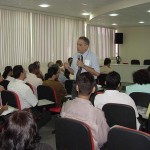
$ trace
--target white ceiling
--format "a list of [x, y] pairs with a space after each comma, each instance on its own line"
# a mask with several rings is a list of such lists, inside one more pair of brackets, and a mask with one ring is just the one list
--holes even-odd
[[[150, 10], [150, 0], [0, 0], [0, 7], [5, 8], [9, 7], [22, 8], [30, 10], [39, 11], [49, 13], [61, 14], [62, 15], [77, 17], [82, 18], [86, 18], [88, 23], [95, 25], [105, 26], [112, 27], [116, 27], [111, 25], [113, 23], [117, 23], [119, 27], [122, 26], [137, 26], [150, 25], [150, 13], [149, 13], [145, 11]], [[37, 5], [44, 3], [51, 5], [50, 7], [46, 8], [42, 8]], [[116, 17], [110, 17], [108, 14], [111, 12], [120, 14]], [[81, 15], [84, 12], [90, 12], [91, 14], [89, 18]], [[137, 23], [140, 21], [145, 21], [145, 24], [141, 24]]]

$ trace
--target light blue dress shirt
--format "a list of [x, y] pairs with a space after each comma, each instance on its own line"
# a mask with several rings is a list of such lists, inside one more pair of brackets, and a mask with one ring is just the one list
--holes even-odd
[[[83, 54], [82, 53], [83, 59], [83, 63], [87, 66], [91, 67], [92, 68], [97, 72], [100, 72], [99, 62], [97, 56], [92, 52], [88, 50]], [[78, 57], [78, 56], [82, 54], [79, 53], [76, 53], [75, 55], [74, 53], [73, 60], [71, 67], [74, 71], [74, 78], [76, 81], [76, 76], [78, 69], [77, 63]], [[82, 71], [80, 72], [86, 72], [86, 70], [82, 68]], [[96, 80], [96, 76], [94, 76], [95, 78]]]

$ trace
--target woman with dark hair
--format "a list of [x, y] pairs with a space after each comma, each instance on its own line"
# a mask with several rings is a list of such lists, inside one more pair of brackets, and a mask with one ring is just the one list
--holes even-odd
[[129, 94], [135, 92], [137, 92], [150, 93], [150, 75], [147, 69], [140, 69], [133, 73], [133, 80], [134, 84], [127, 86], [126, 87], [126, 93]]
[[61, 106], [63, 102], [64, 101], [66, 100], [65, 97], [67, 94], [67, 92], [62, 83], [58, 81], [58, 79], [60, 71], [58, 65], [55, 64], [51, 66], [48, 70], [47, 76], [47, 80], [43, 81], [43, 85], [51, 87], [56, 91], [56, 93], [58, 101], [58, 106]]
[[9, 81], [13, 81], [15, 79], [11, 76], [13, 75], [12, 68], [11, 66], [6, 66], [2, 76], [3, 76], [4, 79]]
[[53, 150], [53, 149], [50, 145], [42, 143], [38, 143], [36, 139], [37, 135], [37, 127], [35, 122], [34, 121], [33, 116], [31, 112], [26, 110], [19, 110], [14, 113], [9, 117], [8, 121], [5, 125], [3, 129], [1, 134], [0, 149], [3, 150]]

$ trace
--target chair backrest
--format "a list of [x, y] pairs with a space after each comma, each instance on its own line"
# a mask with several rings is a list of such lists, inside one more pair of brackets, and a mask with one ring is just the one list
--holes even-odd
[[66, 80], [65, 83], [65, 89], [66, 89], [68, 94], [71, 94], [72, 93], [72, 89], [74, 81], [75, 80]]
[[5, 90], [1, 92], [2, 104], [4, 105], [8, 104], [8, 105], [18, 109], [21, 110], [21, 108], [20, 101], [18, 96], [15, 92], [6, 90]]
[[127, 128], [119, 126], [115, 126], [109, 131], [108, 135], [108, 139], [107, 148], [109, 150], [143, 150], [141, 149], [146, 150], [150, 150], [150, 135], [143, 132]]
[[105, 104], [102, 109], [104, 112], [108, 125], [111, 127], [115, 125], [119, 125], [130, 128], [135, 129], [136, 129], [136, 119], [135, 112], [133, 108], [131, 106], [122, 104], [108, 103], [109, 104]]
[[27, 84], [31, 89], [34, 95], [34, 89], [32, 85], [30, 83], [26, 82], [26, 86]]
[[140, 65], [140, 61], [136, 59], [135, 59], [131, 60], [131, 62], [132, 66], [133, 64], [138, 65]]
[[148, 108], [148, 106], [150, 102], [150, 93], [135, 92], [134, 92], [130, 94], [130, 96], [134, 101], [136, 105], [136, 106], [140, 106]]
[[58, 102], [56, 93], [54, 89], [48, 86], [40, 85], [37, 87], [37, 90], [38, 100], [45, 99], [55, 102], [57, 105]]
[[145, 65], [150, 65], [150, 59], [145, 59], [143, 63]]
[[60, 118], [55, 121], [56, 136], [56, 144], [57, 150], [94, 150], [94, 144], [92, 134], [90, 129], [88, 125], [82, 122], [76, 120], [65, 118]]
[[97, 78], [97, 84], [104, 86], [105, 84], [107, 74], [100, 74]]

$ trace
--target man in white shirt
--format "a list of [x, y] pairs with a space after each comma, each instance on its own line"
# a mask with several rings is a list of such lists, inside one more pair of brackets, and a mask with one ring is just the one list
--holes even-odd
[[25, 81], [29, 83], [33, 86], [33, 89], [36, 96], [37, 94], [37, 88], [38, 86], [43, 84], [43, 83], [42, 79], [37, 77], [36, 74], [37, 76], [38, 70], [37, 66], [34, 62], [32, 65], [31, 63], [28, 67], [29, 73], [27, 73], [27, 77], [26, 77]]
[[44, 125], [51, 119], [51, 115], [50, 111], [39, 111], [39, 108], [35, 107], [37, 105], [38, 101], [37, 97], [34, 95], [31, 89], [28, 85], [25, 84], [24, 80], [26, 77], [26, 72], [22, 66], [20, 65], [18, 65], [13, 68], [13, 75], [15, 79], [15, 80], [10, 82], [8, 86], [8, 90], [15, 92], [18, 96], [20, 100], [21, 109], [30, 108], [31, 108], [33, 114], [35, 118], [39, 118], [41, 119], [36, 119], [37, 124], [38, 128], [40, 128]]
[[[128, 105], [132, 107], [135, 111], [136, 118], [140, 117], [139, 116], [139, 114], [138, 114], [136, 106], [133, 100], [130, 96], [125, 93], [120, 92], [116, 89], [118, 89], [120, 85], [120, 80], [121, 80], [120, 76], [117, 72], [113, 71], [109, 73], [106, 78], [106, 92], [105, 90], [104, 94], [98, 94], [95, 98], [94, 103], [95, 107], [96, 107], [100, 109], [102, 109], [103, 106], [108, 103], [115, 103]], [[137, 119], [136, 120], [137, 124], [137, 128], [138, 130], [140, 125], [139, 123]]]
[[26, 108], [35, 107], [37, 105], [38, 101], [38, 100], [34, 94], [33, 93], [31, 89], [28, 85], [25, 84], [24, 80], [26, 77], [26, 72], [22, 66], [20, 65], [18, 65], [13, 68], [13, 75], [15, 79], [15, 80], [10, 82], [8, 85], [8, 90], [12, 91], [18, 94], [20, 100], [21, 108], [22, 109]]

